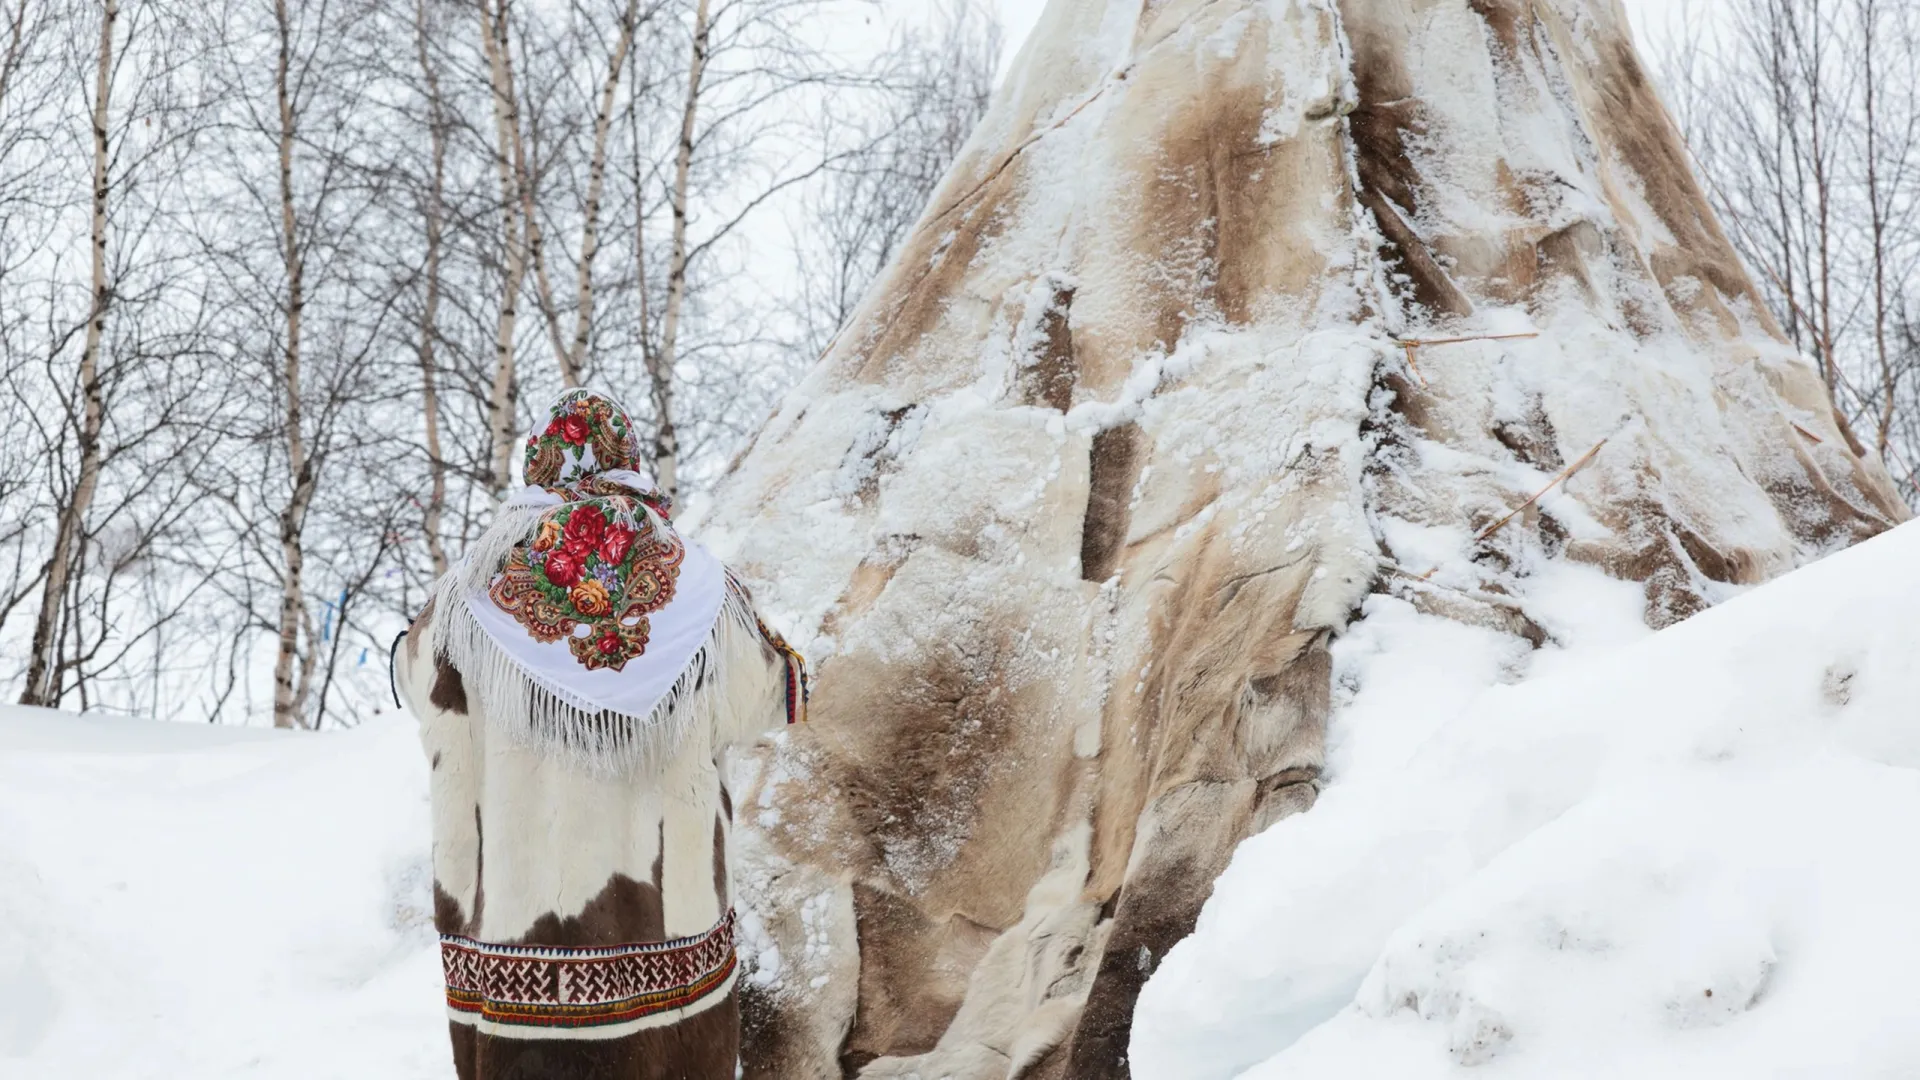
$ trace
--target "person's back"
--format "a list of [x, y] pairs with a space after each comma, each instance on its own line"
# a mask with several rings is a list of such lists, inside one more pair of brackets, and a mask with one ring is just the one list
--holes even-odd
[[529, 489], [507, 502], [466, 566], [444, 578], [399, 652], [397, 679], [417, 716], [432, 769], [435, 919], [440, 932], [456, 1071], [461, 1080], [560, 1078], [731, 1080], [739, 1042], [728, 847], [732, 808], [718, 764], [726, 747], [794, 717], [804, 694], [799, 658], [759, 622], [744, 591], [704, 550], [678, 537], [632, 460], [637, 452], [623, 412], [605, 398], [576, 391], [562, 397], [526, 451]]

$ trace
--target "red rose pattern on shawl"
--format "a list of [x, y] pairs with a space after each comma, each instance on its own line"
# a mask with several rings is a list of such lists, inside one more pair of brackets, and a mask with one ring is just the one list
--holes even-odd
[[649, 617], [672, 600], [686, 548], [672, 532], [656, 528], [637, 497], [620, 495], [564, 504], [542, 517], [530, 543], [515, 548], [490, 586], [489, 597], [543, 644], [565, 639], [572, 654], [585, 668], [621, 670], [627, 661], [644, 654], [650, 631]]
[[642, 490], [603, 475], [612, 470], [642, 471], [639, 438], [626, 412], [605, 396], [583, 389], [565, 392], [550, 410], [548, 422], [527, 438], [523, 463], [524, 482], [557, 495], [564, 503], [542, 517], [525, 543], [515, 548], [488, 587], [490, 598], [543, 644], [565, 639], [574, 657], [587, 668], [621, 670], [628, 661], [645, 653], [650, 631], [649, 617], [672, 600], [686, 549], [672, 531], [656, 528], [642, 504], [666, 519], [672, 503], [656, 490]]
[[598, 496], [625, 494], [640, 497], [664, 517], [671, 517], [672, 500], [656, 490], [637, 490], [609, 480], [599, 474], [612, 470], [643, 471], [643, 458], [638, 435], [625, 411], [603, 396], [586, 390], [573, 390], [562, 396], [553, 406], [548, 424], [527, 439], [523, 460], [523, 480], [529, 485], [544, 488], [570, 501]]

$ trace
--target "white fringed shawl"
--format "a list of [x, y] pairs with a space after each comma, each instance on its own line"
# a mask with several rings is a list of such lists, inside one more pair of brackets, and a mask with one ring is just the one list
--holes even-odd
[[[602, 775], [629, 775], [666, 759], [692, 726], [712, 720], [727, 677], [726, 658], [760, 655], [789, 667], [789, 720], [805, 691], [799, 657], [760, 623], [744, 590], [705, 548], [682, 537], [652, 503], [635, 500], [634, 512], [661, 535], [685, 546], [670, 602], [650, 613], [646, 649], [619, 667], [588, 668], [570, 650], [567, 640], [540, 642], [490, 595], [489, 589], [517, 548], [531, 543], [545, 518], [570, 502], [551, 488], [526, 487], [506, 501], [462, 563], [443, 576], [432, 589], [430, 641], [434, 653], [458, 670], [470, 695], [478, 695], [488, 720], [513, 739]], [[625, 469], [593, 469], [591, 451], [584, 455], [594, 481], [651, 493], [648, 478]], [[572, 392], [554, 406], [555, 416], [581, 411], [582, 392]], [[754, 635], [758, 648], [740, 649], [735, 634]], [[529, 440], [529, 461], [540, 435]]]
[[[666, 757], [692, 727], [709, 719], [726, 678], [722, 659], [741, 652], [722, 647], [727, 633], [758, 635], [757, 620], [749, 602], [706, 552], [689, 543], [689, 563], [697, 549], [713, 565], [718, 586], [702, 627], [691, 613], [679, 619], [672, 654], [652, 647], [622, 673], [582, 671], [561, 642], [545, 646], [520, 631], [520, 641], [497, 635], [500, 625], [517, 632], [521, 629], [492, 605], [486, 591], [491, 574], [474, 571], [478, 560], [450, 571], [434, 588], [430, 631], [433, 650], [461, 673], [468, 694], [479, 696], [488, 720], [515, 741], [564, 758], [599, 775], [631, 775]], [[646, 689], [597, 698], [585, 676], [605, 675]], [[653, 617], [656, 628], [676, 613], [678, 599]], [[578, 674], [563, 680], [561, 664], [571, 664]], [[489, 610], [493, 618], [476, 615]]]

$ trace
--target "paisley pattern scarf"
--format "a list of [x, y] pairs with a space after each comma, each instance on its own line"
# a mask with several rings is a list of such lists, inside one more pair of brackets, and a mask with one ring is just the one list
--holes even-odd
[[643, 470], [638, 435], [626, 411], [606, 394], [573, 389], [559, 396], [526, 442], [522, 465], [526, 486], [505, 501], [467, 559], [435, 586], [436, 646], [487, 703], [487, 713], [526, 741], [577, 759], [599, 771], [620, 771], [658, 755], [697, 717], [700, 689], [719, 680], [713, 639], [722, 618], [754, 631], [786, 659], [791, 683], [789, 721], [798, 719], [805, 700], [803, 660], [759, 620], [744, 589], [706, 549], [682, 537], [670, 522], [671, 505]]
[[[489, 597], [540, 643], [565, 642], [572, 656], [587, 669], [622, 670], [627, 662], [647, 653], [651, 616], [672, 603], [687, 551], [669, 526], [670, 504], [639, 471], [638, 438], [625, 411], [604, 396], [577, 389], [562, 396], [550, 410], [548, 424], [527, 439], [522, 472], [531, 492], [537, 489], [561, 501], [539, 519], [529, 543], [515, 546], [489, 587]], [[524, 501], [539, 504], [534, 494]]]

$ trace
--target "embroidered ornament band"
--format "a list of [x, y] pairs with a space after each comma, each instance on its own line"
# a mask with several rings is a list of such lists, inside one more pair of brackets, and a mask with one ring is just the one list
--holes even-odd
[[457, 1022], [528, 1030], [525, 1037], [536, 1037], [535, 1030], [586, 1029], [631, 1023], [664, 1012], [692, 1007], [726, 988], [737, 964], [734, 940], [735, 917], [731, 908], [713, 928], [701, 934], [662, 942], [587, 948], [498, 945], [442, 934], [441, 947], [450, 1016]]
[[726, 574], [728, 593], [739, 596], [749, 609], [753, 609], [756, 629], [769, 646], [782, 658], [785, 675], [785, 694], [786, 720], [789, 725], [805, 722], [810, 694], [810, 685], [807, 677], [804, 657], [779, 634], [766, 624], [753, 607], [749, 590], [729, 569]]

